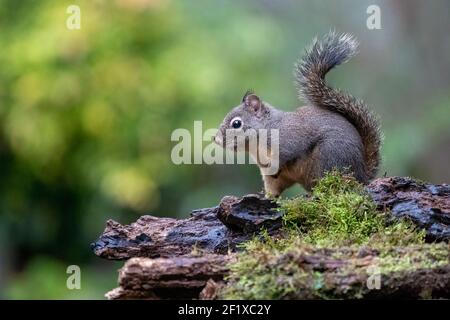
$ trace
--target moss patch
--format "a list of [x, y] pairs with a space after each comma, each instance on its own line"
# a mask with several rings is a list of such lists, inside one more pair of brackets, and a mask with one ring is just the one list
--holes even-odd
[[378, 242], [383, 244], [400, 245], [411, 243], [423, 243], [424, 232], [415, 230], [413, 224], [406, 220], [387, 226], [386, 221], [386, 214], [377, 210], [376, 206], [361, 184], [351, 177], [343, 175], [338, 172], [331, 172], [324, 177], [313, 190], [310, 198], [298, 197], [293, 199], [279, 200], [281, 210], [285, 212], [284, 223], [287, 229], [296, 230], [304, 242], [316, 245], [327, 246], [337, 246], [349, 244], [365, 244]]
[[[284, 214], [284, 236], [276, 239], [272, 238], [264, 231], [252, 240], [243, 245], [243, 250], [238, 256], [237, 262], [230, 265], [231, 272], [227, 279], [227, 284], [221, 293], [221, 297], [227, 299], [271, 299], [294, 298], [328, 298], [348, 296], [355, 298], [364, 296], [366, 288], [360, 284], [368, 277], [368, 268], [375, 265], [380, 273], [386, 275], [401, 272], [412, 272], [416, 270], [442, 267], [449, 264], [449, 247], [444, 244], [424, 244], [424, 231], [417, 230], [408, 220], [387, 224], [386, 214], [377, 210], [375, 205], [363, 187], [352, 178], [333, 171], [324, 177], [313, 190], [311, 196], [279, 200], [280, 209]], [[346, 293], [339, 292], [339, 281], [344, 281]], [[314, 261], [324, 257], [329, 257], [323, 261]]]
[[[368, 279], [373, 275], [380, 277], [380, 284], [384, 289], [383, 294], [394, 294], [398, 285], [421, 286], [425, 282], [429, 288], [443, 286], [450, 282], [449, 249], [447, 244], [433, 244], [411, 245], [404, 247], [393, 247], [381, 252], [365, 247], [356, 246], [330, 249], [301, 244], [297, 247], [281, 252], [274, 247], [268, 246], [264, 243], [254, 241], [246, 247], [247, 251], [241, 254], [237, 262], [231, 265], [231, 272], [227, 279], [227, 284], [220, 294], [220, 298], [229, 299], [320, 299], [377, 297], [378, 291], [367, 286]], [[433, 273], [437, 268], [444, 271]], [[426, 279], [427, 272], [430, 276]]]

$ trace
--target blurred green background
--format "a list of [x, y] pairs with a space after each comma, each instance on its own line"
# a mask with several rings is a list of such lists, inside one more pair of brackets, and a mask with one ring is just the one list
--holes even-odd
[[[230, 108], [236, 105], [247, 88], [252, 88], [267, 101], [288, 111], [299, 105], [293, 83], [292, 68], [294, 62], [314, 36], [333, 28], [355, 34], [361, 42], [360, 54], [347, 65], [330, 74], [330, 82], [364, 99], [381, 118], [385, 139], [381, 175], [410, 175], [436, 183], [449, 182], [450, 136], [450, 2], [446, 0], [427, 2], [418, 0], [388, 1], [242, 1], [106, 0], [64, 1], [0, 0], [0, 299], [46, 299], [103, 298], [104, 293], [115, 286], [120, 263], [101, 260], [92, 254], [89, 245], [103, 230], [106, 219], [112, 218], [122, 223], [131, 223], [143, 214], [186, 217], [191, 209], [215, 205], [224, 194], [242, 194], [259, 191], [262, 187], [256, 166], [174, 165], [170, 159], [172, 131], [177, 128], [193, 129], [193, 120], [203, 120], [204, 129], [217, 127]], [[382, 30], [367, 30], [367, 6], [377, 3], [381, 9]], [[66, 29], [67, 7], [73, 3], [81, 7], [81, 30]], [[68, 290], [66, 268], [73, 264], [81, 266], [81, 290]], [[295, 187], [288, 194], [299, 192]]]

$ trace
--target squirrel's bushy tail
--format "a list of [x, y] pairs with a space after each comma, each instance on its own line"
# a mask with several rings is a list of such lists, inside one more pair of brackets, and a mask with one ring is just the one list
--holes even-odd
[[294, 73], [299, 92], [299, 96], [315, 106], [321, 107], [341, 114], [355, 126], [361, 136], [364, 148], [364, 155], [367, 171], [367, 177], [369, 180], [375, 177], [380, 161], [380, 156], [379, 152], [381, 141], [380, 129], [378, 120], [367, 108], [363, 102], [346, 93], [328, 86], [325, 81], [325, 75], [334, 67], [347, 61], [357, 53], [358, 44], [355, 38], [348, 34], [341, 34], [331, 31], [322, 40], [314, 39], [312, 44], [306, 51], [304, 56], [295, 66]]

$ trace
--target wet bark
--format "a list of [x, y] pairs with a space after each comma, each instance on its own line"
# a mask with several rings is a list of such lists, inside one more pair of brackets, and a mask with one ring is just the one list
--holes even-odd
[[[208, 253], [218, 253], [225, 254], [229, 251], [235, 251], [237, 245], [251, 238], [256, 231], [263, 227], [272, 234], [276, 234], [278, 229], [281, 225], [281, 213], [276, 210], [276, 204], [258, 195], [247, 195], [243, 197], [225, 196], [218, 206], [193, 211], [188, 219], [161, 218], [150, 216], [143, 216], [130, 225], [122, 225], [112, 220], [108, 220], [104, 231], [97, 241], [92, 244], [92, 248], [95, 254], [103, 258], [112, 259], [127, 259], [133, 257], [172, 257], [188, 254], [194, 249], [198, 249]], [[425, 229], [428, 241], [448, 241], [450, 237], [450, 186], [421, 183], [409, 178], [399, 177], [390, 177], [375, 180], [366, 188], [381, 211], [389, 210], [393, 219], [406, 217], [410, 219], [419, 227]]]
[[[160, 218], [151, 216], [143, 216], [130, 225], [122, 225], [112, 220], [107, 221], [105, 230], [91, 246], [96, 255], [103, 258], [118, 260], [128, 259], [119, 276], [120, 287], [108, 293], [110, 299], [127, 298], [155, 299], [164, 298], [214, 298], [224, 276], [228, 271], [226, 265], [234, 256], [239, 244], [252, 238], [262, 227], [275, 236], [281, 233], [282, 216], [275, 203], [258, 195], [248, 195], [241, 197], [225, 196], [217, 207], [194, 210], [187, 219]], [[408, 218], [421, 228], [425, 229], [427, 242], [448, 241], [450, 237], [450, 186], [429, 184], [402, 177], [388, 177], [375, 180], [366, 189], [380, 210], [390, 212], [391, 219]], [[376, 297], [377, 292], [386, 296], [420, 296], [422, 288], [418, 282], [432, 284], [432, 290], [440, 296], [449, 297], [448, 267], [434, 270], [417, 270], [403, 274], [397, 274], [391, 278], [393, 289], [367, 293], [367, 297]], [[331, 270], [325, 256], [316, 255], [298, 258], [315, 268], [315, 259]], [[347, 281], [355, 281], [350, 285], [360, 289], [366, 278], [355, 273]], [[331, 287], [341, 287], [340, 280], [330, 274]], [[336, 260], [331, 263], [337, 265], [345, 262]], [[337, 296], [345, 297], [344, 293], [337, 292]], [[440, 283], [447, 284], [443, 290]], [[412, 281], [415, 277], [422, 281]], [[303, 298], [299, 295], [292, 298]]]
[[258, 195], [247, 195], [241, 198], [230, 196], [224, 197], [218, 206], [193, 211], [188, 219], [160, 218], [149, 216], [143, 216], [130, 225], [122, 225], [112, 220], [107, 221], [105, 230], [98, 240], [91, 245], [95, 254], [103, 258], [120, 260], [135, 257], [174, 257], [191, 253], [194, 250], [201, 250], [202, 252], [226, 254], [230, 251], [235, 251], [237, 245], [251, 238], [256, 231], [263, 227], [267, 229], [272, 234], [276, 234], [281, 224], [281, 213], [275, 210], [276, 204]]
[[450, 241], [450, 186], [446, 184], [439, 185], [435, 185], [418, 181], [410, 178], [402, 177], [389, 177], [375, 180], [368, 186], [367, 190], [377, 205], [379, 209], [384, 211], [388, 209], [393, 219], [403, 218], [407, 218], [414, 222], [417, 226], [426, 230], [427, 241]]

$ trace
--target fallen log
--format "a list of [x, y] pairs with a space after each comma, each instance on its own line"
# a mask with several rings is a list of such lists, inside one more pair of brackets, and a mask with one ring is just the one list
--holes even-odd
[[[239, 277], [228, 269], [231, 262], [236, 261], [239, 244], [250, 239], [263, 227], [272, 236], [282, 236], [282, 213], [274, 202], [259, 195], [248, 195], [241, 197], [225, 196], [218, 206], [193, 211], [188, 219], [161, 218], [144, 216], [128, 226], [109, 220], [103, 233], [91, 246], [95, 254], [106, 259], [129, 259], [119, 273], [119, 287], [106, 294], [109, 299], [161, 299], [188, 298], [214, 299], [231, 289], [237, 291], [225, 293], [227, 297], [239, 297], [258, 298], [257, 294], [248, 292], [247, 287], [240, 288]], [[331, 298], [450, 298], [450, 250], [447, 243], [450, 239], [450, 187], [446, 185], [433, 185], [401, 177], [375, 179], [366, 189], [381, 211], [387, 212], [391, 220], [407, 217], [420, 228], [425, 229], [427, 242], [443, 241], [444, 243], [388, 248], [389, 252], [381, 252], [371, 248], [339, 248], [329, 249], [306, 246], [278, 255], [262, 258], [256, 269], [261, 272], [265, 283], [267, 275], [277, 276], [275, 270], [283, 270], [284, 274], [273, 280], [280, 289], [279, 298], [288, 299]], [[378, 267], [382, 287], [375, 290], [368, 285], [371, 267]], [[251, 269], [251, 277], [259, 275]], [[288, 286], [290, 290], [282, 291], [284, 285]]]
[[221, 281], [223, 277], [229, 271], [227, 265], [236, 258], [232, 255], [208, 254], [201, 256], [186, 256], [170, 258], [158, 258], [154, 259], [144, 258], [133, 258], [127, 261], [119, 273], [119, 283], [120, 287], [109, 292], [106, 296], [110, 299], [144, 298], [147, 299], [187, 299], [198, 298], [200, 292], [205, 286], [208, 281]]
[[[129, 225], [123, 225], [112, 220], [108, 220], [104, 232], [91, 246], [95, 254], [103, 258], [120, 260], [135, 257], [175, 257], [189, 254], [195, 249], [207, 253], [226, 254], [230, 251], [235, 251], [239, 244], [251, 238], [256, 231], [263, 227], [272, 235], [276, 235], [281, 224], [281, 213], [276, 210], [276, 204], [258, 195], [249, 195], [242, 197], [225, 196], [217, 207], [194, 210], [188, 219], [160, 218], [146, 215], [139, 218], [136, 222]], [[389, 211], [393, 219], [407, 217], [419, 227], [425, 229], [427, 241], [450, 241], [450, 186], [444, 184], [440, 185], [434, 185], [421, 182], [406, 177], [389, 177], [375, 180], [368, 186], [367, 190], [381, 211]]]
[[229, 250], [234, 251], [237, 245], [250, 239], [255, 231], [262, 227], [267, 228], [271, 233], [275, 234], [281, 225], [281, 213], [275, 211], [276, 204], [258, 195], [248, 195], [241, 198], [228, 196], [223, 198], [220, 204], [216, 207], [194, 210], [188, 219], [160, 218], [146, 215], [139, 218], [136, 222], [129, 225], [122, 225], [112, 220], [108, 220], [103, 234], [91, 246], [95, 254], [103, 258], [119, 260], [134, 257], [172, 257], [189, 254], [194, 249], [202, 250], [203, 252], [227, 254]]
[[[382, 254], [376, 250], [355, 248], [320, 249], [306, 246], [276, 257], [263, 257], [263, 269], [257, 271], [263, 274], [276, 274], [273, 270], [283, 270], [284, 274], [274, 279], [278, 286], [288, 285], [290, 289], [278, 298], [287, 299], [347, 298], [368, 298], [372, 299], [405, 298], [411, 299], [420, 298], [450, 298], [450, 248], [447, 244], [437, 245], [426, 244], [421, 246], [399, 247], [392, 248]], [[227, 265], [235, 259], [235, 255], [207, 255], [195, 257], [160, 258], [156, 259], [142, 258], [134, 258], [127, 261], [119, 274], [119, 287], [106, 294], [109, 299], [144, 298], [149, 299], [201, 298], [206, 299], [216, 298], [223, 286], [222, 281], [229, 272]], [[238, 279], [231, 278], [231, 287], [235, 290], [246, 290], [246, 288], [239, 289]], [[402, 267], [405, 261], [409, 263]]]

